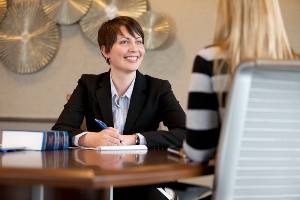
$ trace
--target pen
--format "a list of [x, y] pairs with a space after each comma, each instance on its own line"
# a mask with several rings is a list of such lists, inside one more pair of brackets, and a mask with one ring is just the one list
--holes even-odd
[[95, 119], [96, 123], [102, 128], [104, 129], [108, 128], [106, 124], [102, 121], [97, 119]]
[[[104, 123], [104, 122], [100, 120], [95, 118], [96, 123], [102, 128], [105, 129], [109, 127]], [[120, 143], [122, 143], [122, 140], [120, 140]]]
[[167, 148], [167, 151], [182, 158], [186, 158], [186, 154], [180, 149], [172, 147], [168, 147], [170, 148]]

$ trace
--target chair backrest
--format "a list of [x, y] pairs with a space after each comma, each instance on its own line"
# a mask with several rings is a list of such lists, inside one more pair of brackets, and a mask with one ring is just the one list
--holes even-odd
[[235, 76], [227, 105], [220, 138], [217, 156], [214, 193], [213, 199], [218, 200], [291, 200], [300, 199], [300, 61], [249, 61], [241, 64]]

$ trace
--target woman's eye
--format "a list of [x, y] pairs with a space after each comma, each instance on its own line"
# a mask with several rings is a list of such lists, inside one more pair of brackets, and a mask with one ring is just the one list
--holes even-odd
[[126, 40], [122, 40], [121, 39], [120, 44], [127, 44], [129, 42]]
[[144, 43], [143, 42], [139, 40], [135, 42], [137, 43], [136, 44], [140, 45]]

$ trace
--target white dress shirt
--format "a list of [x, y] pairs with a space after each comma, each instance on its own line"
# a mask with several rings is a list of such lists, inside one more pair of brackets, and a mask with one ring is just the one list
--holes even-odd
[[113, 116], [114, 128], [118, 129], [120, 134], [123, 134], [123, 132], [129, 107], [130, 103], [131, 96], [132, 94], [135, 81], [135, 77], [133, 80], [125, 93], [121, 96], [118, 95], [117, 91], [113, 82], [112, 77], [110, 77], [111, 90], [112, 100], [112, 112]]

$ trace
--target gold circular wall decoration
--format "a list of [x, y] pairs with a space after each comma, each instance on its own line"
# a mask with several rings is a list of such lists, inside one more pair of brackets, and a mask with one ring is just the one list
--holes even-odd
[[166, 18], [162, 15], [152, 11], [148, 11], [137, 19], [137, 20], [140, 24], [141, 25], [145, 35], [145, 39], [144, 44], [146, 49], [155, 49], [159, 47], [168, 39], [169, 35], [169, 30], [170, 28], [169, 23]]
[[0, 25], [0, 59], [4, 66], [17, 73], [30, 73], [35, 72], [45, 67], [54, 57], [58, 49], [60, 35], [59, 30], [54, 21], [50, 20], [43, 11], [39, 3], [39, 0], [26, 0], [21, 1], [15, 1], [9, 4], [6, 16]]
[[0, 0], [0, 24], [5, 15], [7, 8], [7, 4], [6, 0]]
[[82, 30], [86, 37], [90, 39], [94, 44], [98, 44], [97, 43], [98, 30], [102, 24], [104, 22], [118, 16], [129, 16], [135, 18], [140, 16], [147, 11], [147, 0], [93, 0], [91, 7], [88, 12], [80, 21], [81, 30]]
[[41, 0], [43, 9], [48, 16], [59, 24], [66, 25], [74, 24], [75, 23], [80, 20], [80, 18], [86, 14], [90, 7], [92, 0]]

